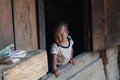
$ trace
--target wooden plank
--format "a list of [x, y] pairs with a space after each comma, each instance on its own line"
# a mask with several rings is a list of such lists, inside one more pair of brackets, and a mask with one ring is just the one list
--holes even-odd
[[43, 76], [47, 73], [48, 69], [47, 56], [47, 55], [46, 51], [34, 51], [30, 53], [26, 56], [26, 58], [19, 62], [19, 63], [7, 66], [9, 65], [4, 66], [6, 65], [0, 65], [0, 69], [3, 75], [4, 80], [36, 80]]
[[105, 15], [106, 19], [105, 17], [106, 21], [105, 19], [107, 29], [108, 29], [107, 33], [108, 35], [113, 34], [120, 32], [120, 1], [118, 0], [105, 0], [105, 13], [106, 17]]
[[11, 44], [14, 44], [13, 31], [12, 15], [11, 1], [12, 0], [0, 0], [0, 50], [7, 46]]
[[106, 46], [107, 48], [115, 46], [120, 45], [120, 31], [119, 33], [108, 35], [106, 38]]
[[39, 48], [42, 49], [46, 49], [46, 43], [45, 38], [46, 40], [45, 35], [45, 21], [44, 8], [44, 0], [37, 0], [37, 5], [38, 9], [37, 7], [38, 11], [37, 9], [38, 13], [37, 11], [38, 15], [38, 19], [39, 33]]
[[93, 33], [90, 32], [91, 28], [90, 21], [90, 11], [89, 7], [90, 5], [90, 1], [88, 0], [83, 0], [83, 4], [85, 4], [83, 6], [84, 10], [83, 8], [84, 14], [83, 13], [84, 17], [84, 22], [83, 20], [84, 24], [84, 34], [85, 48], [86, 50], [84, 51], [88, 51], [92, 50], [91, 43], [91, 38], [92, 40], [91, 34]]
[[112, 47], [110, 48], [109, 48], [105, 51], [101, 51], [100, 53], [101, 57], [103, 60], [104, 64], [107, 64], [111, 62], [112, 60], [117, 59], [118, 55], [119, 54], [115, 54], [118, 53], [118, 48], [116, 47]]
[[86, 68], [78, 73], [73, 77], [68, 80], [82, 80], [80, 79], [85, 80], [106, 80], [105, 73], [104, 72], [104, 68], [102, 62], [102, 60], [100, 59], [94, 62], [94, 63], [90, 65]]
[[118, 63], [117, 56], [118, 58], [118, 47], [110, 47], [112, 48], [108, 48], [104, 54], [106, 55], [102, 56], [103, 61], [106, 61], [104, 64], [106, 76], [107, 78], [107, 80], [119, 80], [119, 76]]
[[114, 59], [113, 61], [112, 59], [110, 63], [105, 65], [106, 74], [107, 76], [107, 80], [119, 80], [119, 74], [118, 63], [117, 59]]
[[92, 3], [91, 5], [92, 9], [92, 25], [93, 39], [93, 50], [95, 51], [99, 51], [105, 49], [105, 32], [104, 17], [104, 0], [92, 0], [91, 4]]
[[35, 0], [28, 0], [30, 1], [26, 0], [13, 0], [14, 6], [14, 19], [15, 35], [16, 49], [31, 50], [38, 49], [37, 33], [36, 18], [36, 9]]
[[105, 18], [105, 22], [107, 29], [106, 45], [107, 48], [108, 46], [108, 48], [112, 46], [120, 45], [120, 6], [119, 8], [120, 4], [120, 1], [118, 0], [105, 0], [105, 16], [106, 14]]
[[105, 68], [107, 76], [107, 79], [110, 80], [118, 80], [119, 79], [119, 75], [118, 62], [118, 46], [114, 46], [116, 47], [109, 48], [106, 50], [106, 54], [107, 56], [106, 57], [108, 61], [108, 62], [109, 63], [105, 64]]
[[118, 46], [116, 46], [114, 47], [108, 48], [106, 51], [106, 58], [109, 64], [112, 60], [117, 59], [118, 55]]
[[91, 64], [93, 62], [99, 58], [99, 53], [97, 52], [93, 52], [95, 53], [84, 53], [76, 57], [77, 60], [77, 64], [75, 65], [69, 64], [65, 66], [62, 67], [62, 69], [60, 68], [61, 73], [59, 77], [56, 78], [55, 75], [54, 75], [50, 73], [47, 75], [47, 79], [48, 78], [47, 80], [66, 80], [68, 79], [75, 74], [86, 67], [87, 66]]

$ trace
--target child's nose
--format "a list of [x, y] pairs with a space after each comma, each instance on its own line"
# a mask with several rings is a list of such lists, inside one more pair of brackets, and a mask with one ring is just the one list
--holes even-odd
[[63, 40], [61, 39], [63, 38], [59, 37], [59, 41]]

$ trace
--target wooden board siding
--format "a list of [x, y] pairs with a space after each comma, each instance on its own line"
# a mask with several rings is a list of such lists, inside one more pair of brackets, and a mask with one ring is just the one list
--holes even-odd
[[107, 30], [108, 35], [120, 32], [120, 1], [118, 0], [105, 0], [105, 12], [106, 22], [106, 26], [108, 30], [108, 32]]
[[70, 79], [68, 80], [106, 80], [105, 73], [104, 72], [104, 68], [102, 62], [102, 60], [100, 59], [96, 61], [95, 62], [84, 69], [78, 73], [73, 77]]
[[91, 27], [90, 22], [91, 17], [90, 16], [90, 7], [89, 9], [90, 4], [90, 0], [83, 0], [83, 5], [84, 3], [83, 8], [84, 8], [83, 11], [84, 15], [83, 13], [84, 19], [83, 18], [84, 22], [83, 20], [84, 24], [84, 35], [85, 47], [86, 51], [90, 50], [88, 51], [92, 50], [91, 43], [91, 38], [92, 40], [91, 34], [93, 34], [89, 31], [91, 30], [90, 27]]
[[119, 80], [119, 76], [118, 63], [118, 59], [117, 61], [118, 55], [118, 47], [116, 46], [117, 47], [112, 47], [108, 49], [105, 49], [107, 50], [103, 53], [100, 54], [102, 54], [101, 58], [102, 57], [104, 63], [105, 71], [107, 79], [108, 80]]
[[46, 43], [45, 38], [46, 40], [45, 29], [45, 21], [44, 8], [44, 0], [37, 0], [37, 8], [38, 10], [37, 11], [38, 15], [37, 13], [38, 18], [37, 16], [38, 23], [39, 29], [38, 27], [39, 31], [38, 29], [39, 33], [38, 31], [39, 35], [39, 48], [42, 49], [46, 49]]
[[105, 49], [105, 33], [104, 18], [104, 0], [92, 0], [91, 4], [92, 10], [92, 25], [93, 39], [93, 49], [94, 51], [98, 50], [102, 50]]
[[47, 73], [48, 69], [47, 56], [47, 55], [46, 51], [40, 50], [35, 50], [37, 51], [32, 51], [28, 53], [26, 57], [19, 62], [15, 64], [11, 65], [0, 65], [0, 71], [1, 75], [4, 80], [36, 80], [43, 76]]
[[14, 8], [13, 7], [14, 11], [14, 19], [15, 35], [15, 39], [16, 49], [30, 50], [37, 49], [38, 49], [37, 33], [36, 18], [36, 7], [35, 0], [13, 0], [13, 4]]
[[106, 47], [109, 47], [107, 48], [115, 46], [120, 45], [120, 32], [106, 36]]
[[120, 45], [120, 1], [118, 0], [105, 0], [105, 24], [107, 28], [107, 32], [106, 43], [106, 47], [110, 47], [118, 45]]
[[77, 61], [77, 64], [75, 65], [69, 64], [64, 67], [61, 69], [60, 68], [61, 73], [59, 77], [56, 78], [55, 75], [51, 74], [51, 73], [47, 75], [47, 80], [68, 80], [77, 73], [82, 70], [86, 68], [86, 67], [92, 65], [90, 64], [99, 59], [99, 53], [97, 52], [93, 52], [95, 53], [84, 53], [76, 57]]
[[119, 80], [119, 76], [118, 63], [118, 59], [117, 61], [118, 55], [118, 47], [113, 47], [106, 50], [106, 57], [105, 55], [107, 62], [107, 64], [105, 64], [105, 69], [107, 76], [107, 80]]
[[0, 0], [0, 49], [2, 49], [7, 46], [14, 43], [13, 34], [13, 30], [12, 15], [11, 0]]

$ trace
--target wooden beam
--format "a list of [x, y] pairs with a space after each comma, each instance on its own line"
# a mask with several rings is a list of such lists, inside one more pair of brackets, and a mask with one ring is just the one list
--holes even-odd
[[103, 64], [101, 59], [100, 59], [96, 61], [95, 62], [84, 69], [68, 80], [106, 80], [106, 77], [105, 76]]
[[93, 50], [96, 51], [104, 50], [105, 48], [105, 32], [104, 17], [104, 0], [91, 0], [92, 14], [92, 27], [93, 37], [92, 35], [93, 39]]
[[106, 55], [102, 56], [102, 58], [104, 62], [104, 66], [107, 80], [119, 80], [119, 76], [118, 63], [117, 56], [118, 58], [118, 47], [116, 46], [117, 47], [112, 47], [107, 49], [104, 54]]
[[59, 77], [56, 78], [55, 75], [54, 75], [51, 73], [50, 72], [47, 76], [47, 80], [67, 80], [71, 77], [77, 73], [81, 70], [82, 70], [87, 66], [88, 66], [95, 61], [99, 59], [99, 53], [97, 52], [93, 52], [95, 53], [84, 53], [76, 57], [77, 61], [77, 64], [76, 65], [68, 64], [60, 68], [61, 73]]
[[38, 15], [37, 13], [38, 17], [38, 20], [37, 18], [38, 22], [38, 27], [39, 31], [38, 29], [39, 37], [39, 48], [42, 49], [46, 49], [46, 39], [45, 35], [46, 37], [45, 32], [45, 21], [44, 8], [44, 0], [37, 0], [37, 11]]
[[118, 0], [104, 0], [105, 6], [105, 24], [107, 31], [106, 36], [107, 34], [106, 39], [106, 47], [109, 48], [115, 46], [120, 45], [120, 7], [117, 7], [120, 5], [120, 1]]
[[105, 22], [107, 29], [107, 35], [116, 34], [114, 33], [119, 33], [120, 31], [120, 6], [119, 8], [120, 4], [120, 1], [118, 0], [104, 0], [105, 6]]
[[12, 19], [13, 21], [12, 17], [12, 13], [11, 0], [0, 0], [0, 50], [11, 44], [14, 44], [13, 27], [13, 22]]
[[47, 73], [48, 69], [47, 56], [47, 55], [46, 51], [38, 50], [37, 51], [33, 51], [28, 53], [26, 57], [19, 62], [15, 64], [11, 65], [0, 65], [0, 71], [2, 74], [2, 78], [3, 76], [4, 80], [36, 80], [43, 76]]
[[112, 34], [107, 36], [106, 39], [106, 46], [107, 48], [115, 46], [120, 45], [120, 32], [118, 33]]
[[84, 10], [83, 8], [84, 14], [83, 13], [84, 17], [84, 22], [83, 20], [84, 24], [84, 35], [85, 47], [85, 51], [89, 51], [92, 50], [91, 43], [92, 36], [90, 35], [93, 33], [90, 32], [91, 28], [90, 19], [91, 19], [90, 14], [90, 10], [89, 5], [90, 7], [90, 1], [88, 0], [83, 0], [83, 4], [85, 4], [83, 6]]

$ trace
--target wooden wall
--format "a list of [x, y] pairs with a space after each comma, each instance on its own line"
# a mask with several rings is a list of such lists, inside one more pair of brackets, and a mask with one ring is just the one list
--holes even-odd
[[107, 30], [106, 44], [108, 48], [109, 47], [119, 45], [120, 45], [120, 1], [118, 0], [105, 0], [105, 17], [106, 23], [105, 23]]
[[105, 29], [106, 31], [104, 24], [104, 0], [92, 0], [91, 4], [92, 3], [91, 5], [92, 9], [92, 25], [93, 39], [93, 50], [95, 51], [99, 50], [98, 51], [105, 49]]
[[35, 0], [28, 0], [30, 1], [26, 0], [13, 0], [13, 4], [14, 20], [15, 36], [15, 41], [16, 39], [15, 43], [16, 45], [16, 49], [28, 49], [26, 50], [36, 49], [38, 48], [37, 39], [37, 33], [36, 18], [36, 7]]
[[11, 4], [11, 0], [0, 0], [0, 49], [2, 49], [6, 46], [11, 44], [14, 43], [13, 32], [13, 26], [12, 11]]
[[16, 49], [29, 50], [39, 49], [38, 48], [38, 41], [37, 30], [36, 13], [36, 0], [11, 0], [13, 1], [9, 0], [0, 0], [0, 49], [1, 49], [12, 43], [15, 44]]
[[[10, 44], [14, 43], [17, 50], [18, 49], [22, 49], [29, 50], [38, 49], [38, 43], [37, 24], [36, 17], [37, 19], [36, 12], [36, 4], [35, 0], [0, 0], [0, 49], [1, 49]], [[77, 61], [78, 59], [78, 64], [74, 66], [70, 64], [60, 72], [64, 73], [59, 77], [57, 79], [61, 79], [60, 78], [67, 80], [65, 79], [69, 79], [73, 80], [76, 79], [91, 80], [107, 80], [118, 80], [119, 77], [118, 68], [117, 58], [118, 54], [118, 49], [119, 48], [116, 47], [112, 48], [106, 49], [104, 58], [99, 56], [99, 52], [85, 54], [78, 56]], [[120, 35], [119, 37], [120, 31], [120, 26], [119, 28], [120, 22], [119, 11], [119, 7], [120, 1], [117, 0], [92, 0], [92, 17], [93, 37], [93, 41], [94, 48], [95, 50], [103, 48], [102, 49], [106, 48], [105, 47], [105, 35], [107, 35], [107, 40], [110, 41], [111, 38], [114, 39], [112, 45], [116, 43], [119, 44], [120, 44]], [[30, 62], [32, 61], [33, 66], [32, 68], [36, 70], [35, 72], [39, 70], [34, 67], [38, 67], [39, 61], [40, 56], [38, 56], [38, 57], [31, 60]], [[47, 55], [41, 57], [41, 62], [44, 59], [46, 59], [46, 73], [47, 71]], [[53, 75], [49, 77], [49, 80], [56, 80], [56, 79], [56, 77]], [[26, 71], [29, 71], [25, 74], [28, 74], [31, 69], [31, 65]], [[105, 9], [106, 13], [105, 11], [105, 27], [104, 24], [104, 9]], [[37, 61], [38, 64], [34, 65], [34, 60]], [[25, 62], [23, 66], [25, 66], [26, 68]], [[13, 71], [9, 71], [12, 72], [14, 75], [14, 72]], [[43, 24], [44, 26], [44, 22], [39, 25]], [[105, 8], [104, 7], [104, 3], [106, 7]], [[44, 15], [43, 12], [41, 16]], [[40, 43], [41, 43], [42, 46], [42, 40]], [[16, 69], [20, 69], [21, 67], [20, 68], [16, 68]], [[21, 68], [20, 73], [21, 71], [23, 72]], [[39, 30], [41, 30], [42, 31], [40, 27]], [[98, 42], [99, 43], [101, 44], [98, 45]], [[35, 56], [36, 57], [37, 56], [33, 55], [31, 56]], [[42, 62], [42, 63], [43, 64], [45, 62]], [[111, 37], [112, 34], [113, 37]], [[41, 35], [40, 38], [42, 38]], [[107, 43], [109, 44], [111, 42]], [[28, 64], [27, 68], [29, 66]], [[44, 34], [39, 34], [42, 35]], [[40, 68], [39, 71], [41, 70]], [[30, 73], [33, 74], [35, 73]], [[117, 31], [117, 35], [116, 33]], [[110, 34], [110, 38], [109, 37]], [[103, 63], [102, 61], [103, 59]], [[66, 74], [67, 72], [67, 76]]]
[[92, 10], [91, 9], [92, 13], [92, 23], [93, 39], [93, 50], [106, 50], [104, 49], [109, 48], [111, 47], [120, 45], [120, 9], [119, 4], [120, 6], [120, 1], [118, 0], [92, 0], [91, 4]]
[[105, 10], [106, 24], [107, 29], [108, 27], [107, 33], [108, 31], [108, 35], [118, 33], [120, 33], [120, 1], [118, 0], [105, 0]]

